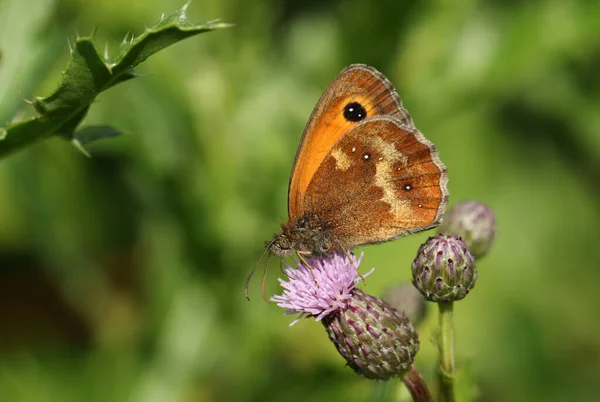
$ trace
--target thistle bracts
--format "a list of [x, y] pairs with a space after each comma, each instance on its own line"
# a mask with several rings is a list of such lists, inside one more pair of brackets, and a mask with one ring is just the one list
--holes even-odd
[[367, 378], [382, 381], [395, 377], [402, 377], [410, 368], [419, 347], [419, 342], [416, 330], [404, 314], [392, 308], [382, 300], [366, 294], [359, 289], [355, 289], [345, 308], [340, 310], [336, 314], [329, 315], [322, 320], [330, 339], [351, 368], [357, 373]]
[[[279, 306], [287, 309], [287, 313], [298, 313], [302, 316], [311, 316], [323, 323], [330, 338], [341, 355], [357, 373], [367, 378], [382, 381], [395, 377], [401, 377], [410, 369], [419, 346], [418, 336], [414, 327], [405, 315], [389, 306], [384, 300], [368, 295], [355, 287], [360, 280], [357, 268], [363, 258], [338, 254], [327, 258], [307, 260], [308, 265], [300, 263], [296, 269], [289, 266], [284, 270], [288, 280], [279, 279], [284, 292], [271, 298]], [[373, 269], [362, 276], [370, 275]]]
[[441, 234], [434, 237], [430, 237], [425, 243], [421, 245], [412, 264], [413, 284], [428, 301], [439, 302], [457, 301], [464, 298], [474, 286], [477, 278], [477, 272], [475, 268], [475, 260], [468, 250], [466, 244], [456, 237]]

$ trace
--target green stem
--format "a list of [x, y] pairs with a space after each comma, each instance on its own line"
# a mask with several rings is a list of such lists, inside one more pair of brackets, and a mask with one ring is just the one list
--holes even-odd
[[453, 302], [438, 302], [439, 312], [439, 319], [440, 333], [439, 342], [440, 364], [438, 378], [440, 400], [443, 402], [455, 402], [454, 389], [455, 361], [454, 352], [453, 306]]
[[413, 363], [409, 372], [404, 376], [402, 380], [405, 385], [409, 391], [412, 397], [414, 402], [433, 402], [433, 400], [425, 382], [422, 376]]

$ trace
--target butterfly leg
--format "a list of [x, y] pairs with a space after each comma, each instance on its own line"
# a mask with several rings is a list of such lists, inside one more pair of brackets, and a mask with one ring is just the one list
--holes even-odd
[[319, 286], [316, 277], [316, 276], [312, 267], [306, 260], [303, 255], [308, 255], [312, 254], [308, 251], [296, 251], [296, 253], [303, 264], [307, 267], [308, 267], [313, 277], [315, 284], [318, 289]]
[[[349, 249], [339, 240], [335, 240], [338, 247], [342, 250], [347, 258], [351, 261], [352, 261], [351, 257], [351, 253]], [[359, 271], [357, 266], [353, 261], [353, 266], [355, 269], [358, 275], [362, 281], [365, 286], [366, 284], [366, 280]]]

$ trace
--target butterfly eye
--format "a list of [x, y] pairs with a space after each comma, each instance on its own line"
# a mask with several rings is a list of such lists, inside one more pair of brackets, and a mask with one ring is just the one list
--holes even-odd
[[367, 113], [364, 107], [360, 104], [356, 102], [352, 102], [347, 104], [344, 108], [343, 114], [345, 119], [349, 121], [356, 122], [360, 121], [366, 118]]
[[286, 237], [283, 236], [279, 238], [278, 247], [283, 250], [289, 250], [291, 246], [291, 244], [290, 240]]

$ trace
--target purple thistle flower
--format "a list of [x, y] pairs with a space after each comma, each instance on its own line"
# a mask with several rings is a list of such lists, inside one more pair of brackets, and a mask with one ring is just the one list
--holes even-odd
[[477, 271], [475, 267], [475, 260], [468, 250], [465, 242], [454, 236], [440, 234], [430, 238], [421, 245], [411, 266], [413, 275], [413, 284], [428, 301], [439, 302], [457, 301], [464, 298], [475, 285], [477, 278]]
[[[290, 326], [294, 324], [306, 315], [314, 316], [318, 322], [329, 315], [346, 308], [355, 287], [360, 280], [357, 269], [362, 260], [364, 252], [357, 259], [353, 254], [349, 259], [346, 255], [338, 254], [322, 259], [306, 259], [312, 270], [303, 263], [299, 263], [296, 269], [288, 265], [283, 271], [289, 281], [279, 278], [279, 282], [284, 290], [282, 294], [273, 296], [270, 300], [274, 302], [279, 306], [288, 310], [285, 314], [301, 314], [298, 318], [292, 322]], [[373, 272], [374, 268], [362, 276], [366, 277]]]
[[[305, 264], [298, 264], [298, 268], [293, 268], [288, 265], [284, 272], [288, 280], [278, 279], [284, 290], [282, 294], [273, 296], [270, 300], [287, 309], [287, 314], [301, 314], [290, 326], [294, 324], [306, 315], [312, 316], [322, 323], [329, 337], [342, 357], [355, 372], [367, 378], [382, 381], [395, 377], [402, 377], [410, 368], [419, 347], [418, 333], [404, 314], [395, 310], [382, 300], [366, 294], [355, 287], [360, 279], [357, 269], [364, 255], [357, 257], [338, 254], [321, 259], [308, 259]], [[374, 268], [362, 276], [368, 276], [373, 272]]]

